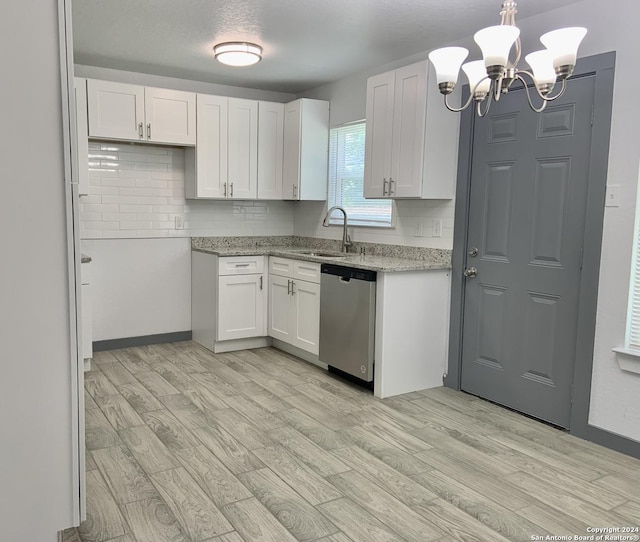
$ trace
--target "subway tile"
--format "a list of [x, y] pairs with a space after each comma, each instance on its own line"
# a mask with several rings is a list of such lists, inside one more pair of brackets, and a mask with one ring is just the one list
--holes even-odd
[[149, 220], [148, 222], [142, 221], [121, 221], [119, 224], [119, 229], [124, 230], [148, 230], [152, 229], [152, 224]]

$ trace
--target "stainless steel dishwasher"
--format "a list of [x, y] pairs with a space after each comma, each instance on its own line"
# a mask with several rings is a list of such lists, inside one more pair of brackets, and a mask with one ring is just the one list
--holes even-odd
[[339, 374], [349, 375], [365, 383], [373, 383], [375, 310], [376, 301], [376, 272], [329, 264], [323, 264], [321, 268], [320, 333], [319, 360], [328, 365], [330, 370]]

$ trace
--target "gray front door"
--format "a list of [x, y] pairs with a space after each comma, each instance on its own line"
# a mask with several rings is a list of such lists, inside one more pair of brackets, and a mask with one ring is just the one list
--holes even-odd
[[488, 116], [475, 121], [472, 153], [467, 268], [476, 267], [478, 276], [466, 279], [463, 330], [461, 388], [469, 392], [563, 427], [569, 427], [577, 329], [586, 210], [588, 170], [595, 77], [586, 77], [568, 82], [566, 96], [549, 104], [542, 114], [529, 110], [523, 90], [512, 90], [493, 106]]

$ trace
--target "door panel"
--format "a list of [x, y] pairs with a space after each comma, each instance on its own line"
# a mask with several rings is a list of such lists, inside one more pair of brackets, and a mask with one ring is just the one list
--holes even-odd
[[261, 275], [230, 275], [219, 277], [218, 322], [218, 340], [238, 339], [252, 337], [265, 336], [264, 321], [264, 304], [263, 292], [261, 288]]
[[142, 86], [88, 79], [87, 84], [89, 137], [98, 137], [133, 140], [143, 139], [144, 129], [144, 87]]
[[260, 101], [258, 107], [258, 199], [282, 199], [283, 179], [283, 150], [284, 128], [284, 104]]
[[478, 257], [468, 256], [466, 266], [477, 268], [477, 278], [466, 278], [463, 338], [462, 389], [564, 427], [569, 426], [581, 275], [581, 254], [584, 241], [588, 168], [591, 139], [591, 116], [595, 84], [593, 76], [571, 81], [565, 95], [541, 114], [529, 110], [523, 90], [514, 89], [495, 103], [487, 117], [475, 120], [473, 139], [470, 206], [467, 249], [478, 248]]
[[228, 98], [224, 97], [197, 94], [197, 139], [198, 143], [196, 151], [197, 190], [196, 197], [201, 198], [226, 198], [227, 166], [227, 155], [228, 141], [227, 136], [228, 112]]
[[157, 88], [145, 87], [145, 113], [147, 126], [146, 137], [150, 141], [155, 142], [179, 145], [196, 145], [196, 93]]
[[269, 336], [282, 340], [286, 342], [291, 342], [292, 336], [291, 300], [290, 291], [290, 279], [274, 275], [270, 275], [269, 280], [269, 313], [268, 322], [269, 330]]
[[296, 334], [294, 340], [295, 345], [304, 350], [317, 355], [319, 351], [320, 284], [312, 283], [306, 281], [296, 280], [293, 284], [293, 289], [292, 293], [294, 308], [293, 312], [295, 319], [294, 329]]
[[257, 133], [258, 127], [258, 104], [255, 100], [234, 99], [230, 98], [228, 104], [229, 123], [228, 128], [228, 168], [229, 196], [238, 199], [255, 199], [257, 195], [257, 163], [258, 153], [257, 149], [258, 137]]

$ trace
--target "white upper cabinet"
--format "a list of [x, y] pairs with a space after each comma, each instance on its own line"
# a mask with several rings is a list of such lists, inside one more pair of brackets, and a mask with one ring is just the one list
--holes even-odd
[[[257, 198], [258, 114], [258, 105], [257, 101], [198, 94], [197, 99], [197, 146], [195, 150], [187, 149], [186, 162], [186, 178], [185, 189], [187, 198], [240, 199], [253, 199]], [[195, 161], [191, 156], [195, 151]], [[194, 162], [195, 170], [191, 169]]]
[[283, 186], [283, 199], [292, 200], [310, 200], [325, 201], [327, 194], [328, 154], [329, 126], [329, 102], [325, 101], [303, 98], [285, 105], [284, 132]]
[[459, 118], [448, 111], [434, 95], [439, 93], [428, 85], [430, 75], [428, 61], [424, 61], [369, 78], [367, 85], [365, 162], [364, 196], [370, 198], [411, 198], [446, 199], [453, 198], [457, 163], [458, 131]]
[[153, 142], [180, 145], [196, 145], [196, 97], [194, 93], [159, 88], [145, 87], [145, 105], [146, 139]]
[[196, 138], [195, 111], [195, 97], [194, 93], [89, 79], [87, 86], [89, 137], [141, 141], [157, 143], [181, 145], [195, 145]]
[[258, 122], [258, 102], [253, 100], [228, 98], [228, 197], [239, 199], [253, 199], [257, 198]]
[[140, 86], [106, 81], [88, 79], [87, 84], [88, 102], [89, 136], [103, 138], [134, 140], [141, 140], [145, 138], [144, 99], [144, 87]]
[[270, 199], [281, 200], [283, 196], [283, 154], [284, 132], [284, 104], [271, 102], [259, 101], [258, 107], [258, 199]]

